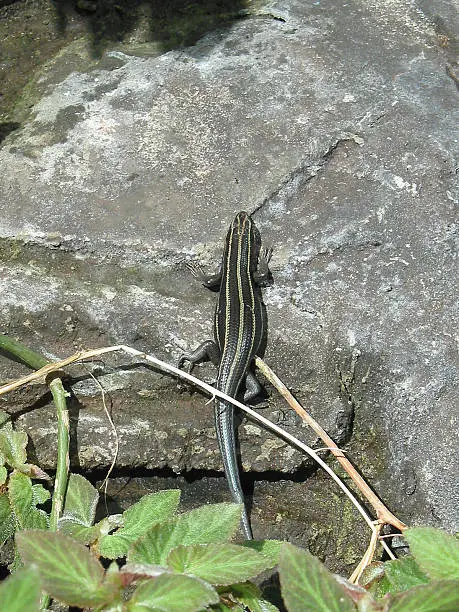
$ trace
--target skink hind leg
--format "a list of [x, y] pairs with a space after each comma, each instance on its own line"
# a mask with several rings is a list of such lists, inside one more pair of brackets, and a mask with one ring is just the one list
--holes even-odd
[[246, 375], [245, 381], [245, 385], [246, 389], [244, 395], [244, 403], [248, 403], [256, 397], [260, 395], [262, 391], [262, 388], [253, 371], [249, 370]]
[[220, 361], [220, 351], [216, 343], [210, 339], [198, 346], [196, 350], [190, 353], [183, 353], [179, 359], [177, 367], [182, 368], [184, 364], [187, 360], [190, 364], [189, 370], [191, 374], [194, 365], [200, 363], [211, 361], [217, 368]]

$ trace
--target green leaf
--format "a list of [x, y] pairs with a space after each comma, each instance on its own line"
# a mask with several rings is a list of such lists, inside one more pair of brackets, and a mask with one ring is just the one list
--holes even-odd
[[99, 493], [91, 483], [81, 475], [71, 473], [69, 478], [62, 517], [61, 521], [70, 521], [88, 527], [92, 527], [95, 517], [97, 504], [99, 499]]
[[432, 579], [450, 579], [459, 578], [459, 541], [452, 536], [441, 530], [428, 527], [420, 527], [406, 530], [404, 534], [410, 546], [410, 549], [419, 567]]
[[302, 612], [309, 610], [328, 612], [346, 612], [355, 610], [354, 604], [324, 565], [306, 550], [301, 550], [285, 542], [282, 547], [280, 556], [279, 571], [282, 594], [284, 601], [289, 612]]
[[159, 492], [144, 496], [141, 500], [126, 510], [123, 514], [123, 526], [112, 535], [107, 535], [102, 538], [99, 546], [100, 554], [108, 558], [112, 559], [125, 556], [129, 550], [129, 546], [137, 540], [149, 530], [154, 525], [170, 518], [175, 512], [178, 506], [180, 497], [180, 490], [166, 490]]
[[216, 585], [226, 585], [247, 580], [257, 575], [272, 565], [269, 561], [256, 552], [237, 545], [227, 543], [215, 544], [184, 546], [179, 546], [173, 549], [168, 556], [167, 563], [169, 567], [180, 573], [191, 574]]
[[88, 545], [96, 541], [100, 533], [98, 526], [87, 527], [79, 523], [61, 518], [59, 521], [59, 531], [64, 534], [68, 535], [79, 543]]
[[390, 585], [390, 592], [395, 593], [407, 590], [412, 587], [429, 582], [428, 578], [421, 570], [412, 556], [408, 556], [400, 559], [389, 561], [384, 564], [384, 569], [385, 575]]
[[281, 548], [284, 542], [277, 540], [249, 540], [242, 543], [242, 546], [252, 549], [258, 552], [263, 556], [270, 560], [272, 566], [279, 564], [279, 559]]
[[31, 478], [20, 472], [14, 471], [10, 476], [8, 490], [10, 503], [19, 525], [21, 529], [35, 528], [36, 529], [47, 529], [49, 524], [48, 516], [44, 511], [36, 508], [34, 498], [34, 493]]
[[17, 432], [13, 430], [12, 422], [8, 420], [1, 425], [0, 430], [0, 449], [5, 461], [10, 467], [15, 468], [19, 467], [26, 462], [27, 457], [26, 452], [28, 437], [26, 433], [21, 431]]
[[46, 489], [40, 484], [33, 484], [32, 487], [32, 494], [33, 504], [37, 505], [40, 504], [44, 504], [50, 497], [50, 492]]
[[434, 581], [427, 584], [414, 587], [402, 593], [390, 597], [389, 612], [457, 612], [459, 609], [459, 580], [446, 580], [442, 581]]
[[165, 523], [157, 524], [142, 537], [133, 544], [129, 551], [129, 562], [135, 562], [146, 563], [154, 565], [165, 565], [170, 551], [177, 546], [185, 545], [215, 543], [227, 541], [238, 529], [241, 515], [241, 505], [223, 503], [203, 506], [170, 520]]
[[170, 571], [165, 568], [161, 566], [145, 564], [131, 563], [127, 563], [123, 565], [120, 571], [123, 577], [126, 582], [131, 582], [138, 579], [148, 577], [156, 577], [166, 572], [171, 573]]
[[5, 424], [10, 423], [11, 426], [11, 416], [6, 412], [2, 410], [0, 410], [0, 431], [4, 426]]
[[0, 496], [0, 546], [10, 537], [14, 534], [16, 527], [16, 521], [9, 500], [7, 493], [2, 493]]
[[33, 464], [25, 463], [15, 468], [15, 469], [28, 476], [33, 479], [38, 479], [50, 481], [51, 479], [49, 475], [39, 467]]
[[67, 604], [82, 607], [91, 607], [112, 601], [120, 588], [112, 584], [103, 584], [104, 571], [102, 566], [96, 558], [87, 548], [64, 535], [59, 533], [34, 530], [17, 532], [16, 539], [17, 547], [23, 560], [26, 565], [35, 564], [38, 569], [43, 589], [54, 598]]
[[8, 473], [4, 465], [0, 465], [0, 486], [4, 485], [6, 481], [8, 474]]
[[[279, 612], [278, 608], [273, 604], [261, 598], [261, 593], [258, 587], [254, 584], [250, 582], [243, 582], [245, 583], [234, 584], [227, 590], [223, 593], [230, 593], [232, 598], [236, 601], [242, 604], [250, 610], [250, 612]], [[220, 595], [223, 592], [219, 590]]]
[[163, 574], [159, 577], [144, 582], [138, 586], [128, 604], [129, 612], [140, 610], [139, 606], [144, 606], [146, 610], [151, 610], [169, 612], [197, 612], [211, 604], [217, 603], [219, 599], [218, 594], [212, 586], [201, 580], [188, 576]]
[[385, 564], [380, 561], [372, 561], [364, 570], [359, 580], [359, 585], [367, 590], [374, 598], [379, 599], [391, 591], [391, 586], [385, 574]]
[[97, 526], [93, 526], [99, 494], [95, 487], [85, 478], [78, 474], [70, 474], [65, 500], [63, 514], [59, 521], [58, 525], [59, 531], [68, 535], [83, 544], [89, 544], [97, 540], [100, 534], [100, 528]]
[[0, 584], [0, 599], [2, 612], [37, 612], [40, 608], [40, 602], [41, 590], [38, 572], [36, 568], [33, 566], [28, 568], [19, 570], [10, 576]]

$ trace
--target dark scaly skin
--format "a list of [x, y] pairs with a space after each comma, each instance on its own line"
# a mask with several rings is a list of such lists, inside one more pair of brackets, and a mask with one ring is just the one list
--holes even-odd
[[[216, 307], [214, 323], [215, 342], [207, 341], [191, 354], [182, 355], [179, 366], [187, 359], [193, 364], [210, 358], [218, 366], [217, 389], [235, 398], [245, 378], [247, 390], [243, 399], [247, 401], [259, 393], [260, 387], [254, 376], [249, 372], [249, 368], [259, 349], [265, 333], [266, 318], [259, 285], [266, 279], [269, 273], [268, 264], [271, 252], [267, 251], [260, 255], [261, 241], [259, 233], [249, 215], [240, 211], [230, 226], [226, 239], [220, 274], [205, 278], [197, 266], [190, 266], [194, 275], [200, 277], [204, 285], [211, 288], [220, 285], [220, 292]], [[248, 540], [253, 538], [240, 481], [236, 443], [236, 434], [234, 420], [234, 407], [229, 403], [217, 398], [215, 402], [215, 421], [217, 437], [226, 476], [233, 501], [243, 505], [242, 526], [244, 534]]]

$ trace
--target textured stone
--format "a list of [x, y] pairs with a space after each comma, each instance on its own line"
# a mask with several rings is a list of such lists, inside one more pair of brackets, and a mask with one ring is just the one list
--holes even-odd
[[[236, 211], [251, 211], [266, 243], [272, 245], [274, 285], [265, 291], [269, 320], [268, 362], [341, 443], [352, 433], [348, 448], [377, 491], [406, 522], [428, 522], [458, 530], [457, 369], [454, 336], [457, 325], [457, 228], [454, 208], [457, 203], [457, 95], [452, 33], [438, 30], [438, 16], [454, 14], [454, 2], [418, 3], [406, 0], [303, 3], [293, 1], [250, 4], [245, 18], [205, 36], [193, 46], [143, 58], [114, 47], [86, 71], [72, 72], [62, 80], [63, 52], [46, 69], [46, 90], [23, 127], [7, 136], [0, 151], [2, 293], [0, 300], [1, 328], [51, 357], [70, 354], [76, 348], [124, 342], [171, 360], [210, 335], [214, 297], [189, 278], [184, 262], [192, 257], [209, 265], [220, 256], [223, 234]], [[211, 410], [199, 396], [178, 395], [172, 385], [137, 369], [121, 368], [100, 378], [112, 390], [120, 434], [119, 467], [168, 468], [176, 471], [221, 469], [212, 430]], [[74, 389], [81, 402], [77, 425], [80, 464], [87, 469], [109, 465], [114, 442], [95, 386]], [[287, 476], [306, 469], [302, 457], [252, 425], [241, 427], [242, 456], [247, 469]], [[21, 415], [20, 422], [34, 440], [36, 454], [48, 465], [52, 454], [52, 413], [49, 408]], [[24, 370], [4, 360], [1, 377], [8, 378]], [[274, 418], [280, 418], [280, 402], [273, 400]], [[294, 418], [287, 426], [303, 435]], [[212, 380], [212, 369], [202, 369], [203, 375]]]

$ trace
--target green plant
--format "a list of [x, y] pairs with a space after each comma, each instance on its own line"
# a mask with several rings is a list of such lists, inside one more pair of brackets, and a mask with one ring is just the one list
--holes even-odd
[[[123, 513], [92, 524], [98, 493], [83, 477], [72, 475], [69, 484], [70, 492], [59, 528], [73, 535], [40, 530], [27, 530], [16, 533], [17, 545], [26, 567], [19, 570], [0, 585], [2, 612], [34, 612], [38, 610], [41, 589], [58, 600], [73, 606], [90, 608], [98, 612], [146, 612], [150, 610], [170, 612], [227, 611], [273, 612], [278, 608], [262, 598], [260, 591], [249, 579], [278, 563], [282, 596], [288, 612], [318, 611], [329, 612], [452, 612], [459, 609], [459, 541], [441, 530], [430, 528], [412, 528], [405, 533], [414, 555], [369, 566], [363, 578], [366, 587], [353, 585], [342, 577], [331, 574], [319, 560], [306, 551], [289, 544], [275, 541], [246, 542], [240, 546], [228, 542], [238, 529], [241, 508], [233, 503], [204, 506], [183, 514], [176, 514], [180, 491], [164, 491], [146, 496]], [[101, 563], [98, 557], [127, 559], [124, 565], [112, 560], [106, 571]]]
[[279, 569], [282, 595], [289, 612], [302, 612], [306, 610], [329, 612], [348, 612], [357, 610], [363, 612], [454, 612], [459, 610], [459, 541], [441, 530], [427, 527], [407, 529], [404, 534], [410, 546], [412, 555], [382, 563], [372, 564], [366, 571], [366, 588], [354, 585], [342, 578], [332, 574], [315, 558], [307, 551], [299, 549], [289, 544], [283, 544], [280, 556]]
[[[11, 597], [11, 588], [23, 594], [24, 600], [18, 610], [38, 610], [38, 604], [21, 582], [39, 584], [46, 594], [70, 606], [87, 607], [101, 611], [138, 612], [152, 609], [159, 610], [191, 612], [209, 608], [225, 611], [225, 604], [245, 605], [254, 612], [276, 610], [275, 606], [263, 600], [257, 586], [246, 581], [278, 563], [280, 543], [271, 541], [235, 545], [229, 542], [239, 527], [242, 507], [232, 504], [207, 505], [183, 514], [176, 514], [180, 495], [179, 490], [169, 490], [147, 495], [120, 515], [110, 516], [93, 525], [99, 494], [83, 476], [71, 474], [63, 514], [59, 522], [59, 533], [34, 529], [18, 532], [15, 539], [20, 555], [26, 566], [0, 586], [0, 597]], [[113, 560], [106, 571], [98, 557]], [[126, 559], [126, 564], [116, 563], [115, 559]]]
[[[37, 507], [45, 503], [50, 497], [50, 492], [40, 484], [33, 484], [32, 479], [40, 479], [49, 480], [48, 476], [38, 467], [27, 462], [26, 448], [28, 440], [26, 432], [14, 431], [9, 415], [0, 410], [0, 548], [20, 529], [49, 529], [49, 516], [44, 510]], [[16, 556], [10, 569], [17, 567], [19, 560]]]
[[[44, 358], [10, 338], [0, 335], [0, 347], [40, 371], [2, 387], [2, 393], [41, 377], [48, 383], [56, 405], [58, 421], [58, 461], [50, 516], [40, 507], [51, 495], [41, 484], [33, 484], [32, 479], [49, 479], [37, 466], [27, 463], [25, 433], [15, 431], [8, 415], [0, 410], [0, 545], [15, 535], [15, 558], [9, 569], [15, 573], [0, 585], [1, 612], [30, 612], [46, 609], [50, 596], [72, 606], [89, 608], [97, 612], [198, 611], [202, 610], [268, 612], [278, 608], [263, 599], [260, 591], [249, 579], [278, 564], [282, 594], [288, 612], [308, 610], [378, 612], [451, 612], [459, 609], [459, 541], [439, 529], [428, 528], [402, 529], [413, 556], [370, 564], [360, 577], [360, 586], [332, 574], [307, 551], [276, 541], [246, 542], [239, 546], [231, 543], [240, 521], [241, 507], [233, 504], [205, 506], [184, 514], [176, 514], [180, 491], [164, 491], [146, 496], [121, 514], [107, 517], [94, 524], [99, 493], [82, 475], [71, 475], [67, 485], [68, 453], [68, 419], [65, 390], [54, 370], [83, 356], [79, 353], [58, 364], [48, 364]], [[382, 521], [376, 527], [372, 524], [371, 555], [366, 555], [359, 566], [358, 577], [374, 553]], [[120, 346], [85, 352], [84, 357], [121, 349], [133, 354], [140, 353], [129, 347]], [[157, 363], [156, 358], [142, 354], [145, 359]], [[163, 365], [167, 371], [175, 371], [175, 367]]]

